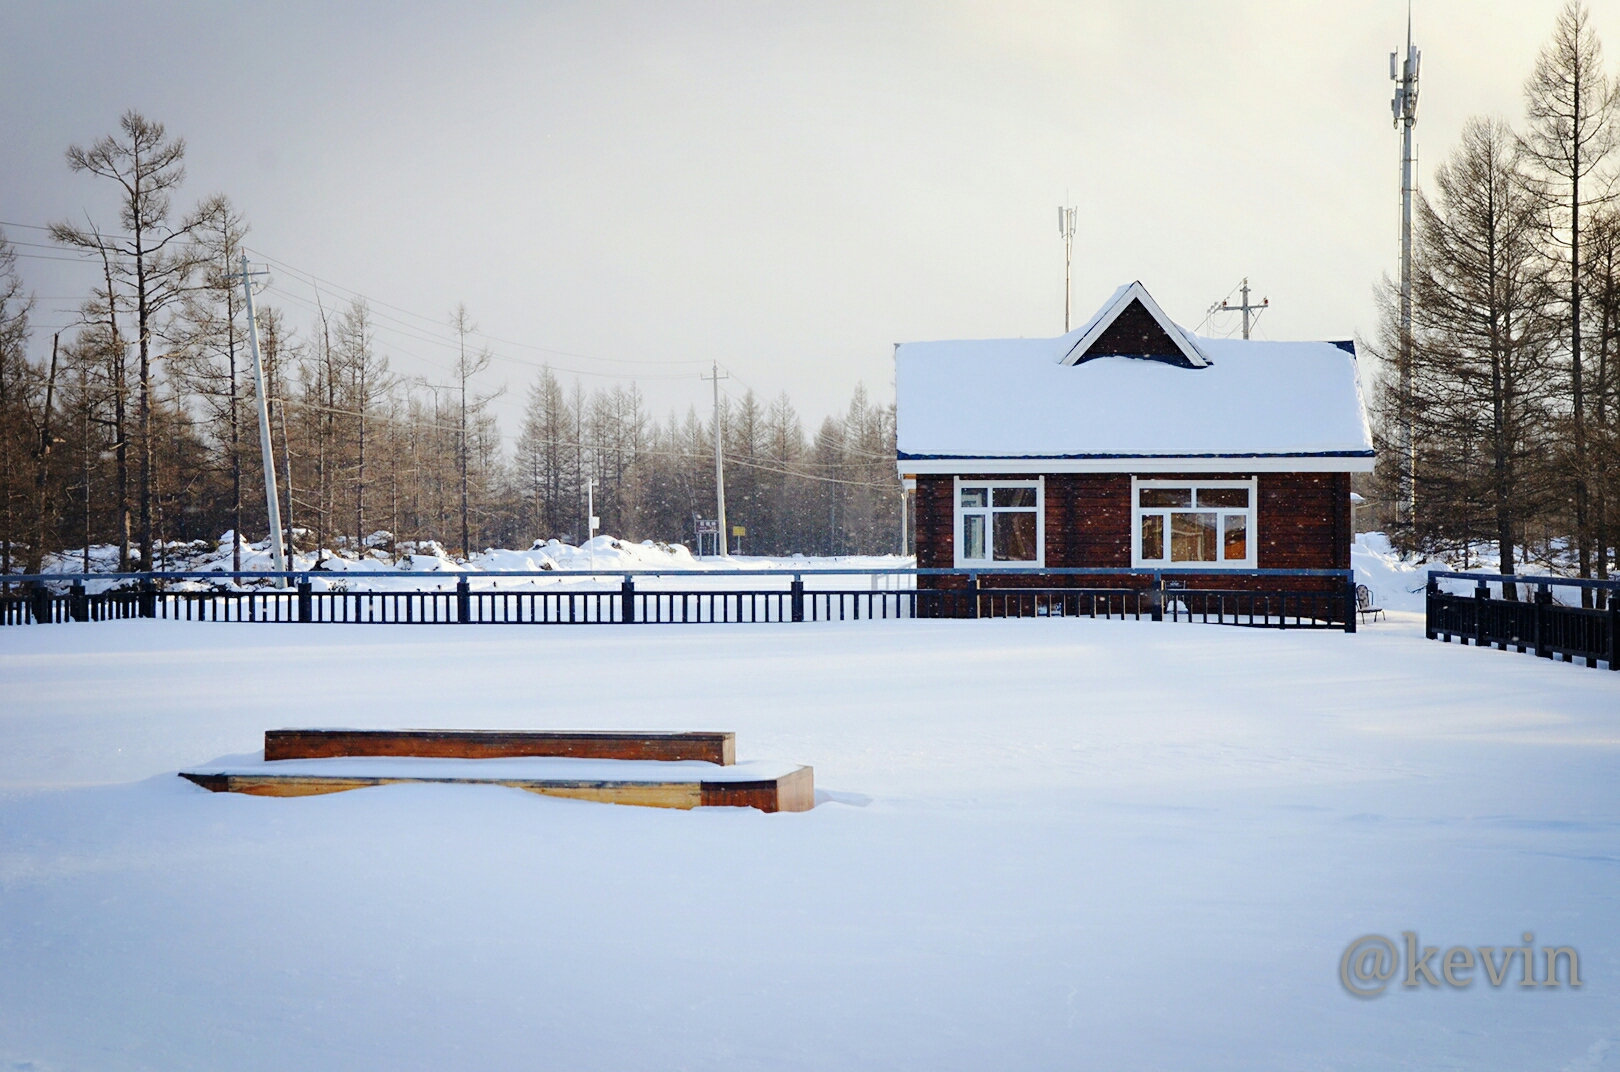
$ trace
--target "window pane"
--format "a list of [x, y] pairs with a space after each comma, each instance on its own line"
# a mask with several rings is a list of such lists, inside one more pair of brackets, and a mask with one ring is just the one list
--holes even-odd
[[1224, 559], [1230, 561], [1241, 561], [1247, 558], [1247, 538], [1246, 530], [1247, 516], [1243, 514], [1226, 514], [1223, 518], [1224, 534]]
[[993, 552], [995, 561], [1030, 562], [1037, 560], [1037, 516], [1031, 512], [999, 513], [993, 515]]
[[965, 515], [963, 519], [963, 542], [962, 559], [985, 559], [985, 519], [983, 515]]
[[993, 505], [998, 508], [1007, 507], [1023, 507], [1034, 508], [1036, 504], [1036, 489], [1032, 487], [1024, 488], [1012, 487], [1014, 488], [993, 488]]
[[1164, 559], [1164, 515], [1153, 514], [1141, 516], [1141, 545], [1140, 558], [1145, 561], [1156, 561]]
[[1249, 504], [1249, 493], [1247, 488], [1200, 488], [1197, 492], [1197, 506], [1202, 507], [1210, 507], [1247, 508]]
[[983, 507], [988, 505], [987, 488], [961, 488], [961, 507]]
[[1216, 527], [1217, 513], [1174, 512], [1171, 516], [1171, 561], [1217, 561]]
[[1192, 506], [1192, 492], [1190, 488], [1143, 488], [1139, 490], [1140, 506], [1145, 507], [1179, 506], [1183, 507]]

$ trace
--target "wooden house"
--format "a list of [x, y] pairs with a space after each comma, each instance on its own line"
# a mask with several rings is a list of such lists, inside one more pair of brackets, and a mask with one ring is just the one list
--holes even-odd
[[1086, 324], [1060, 338], [906, 343], [896, 347], [897, 450], [900, 473], [915, 493], [914, 528], [918, 566], [993, 573], [996, 586], [1077, 583], [1040, 575], [1058, 567], [1181, 571], [1177, 587], [1245, 587], [1234, 571], [1262, 569], [1349, 569], [1352, 528], [1350, 473], [1371, 471], [1374, 457], [1354, 348], [1349, 342], [1276, 342], [1196, 337], [1171, 321], [1139, 282], [1120, 288]]

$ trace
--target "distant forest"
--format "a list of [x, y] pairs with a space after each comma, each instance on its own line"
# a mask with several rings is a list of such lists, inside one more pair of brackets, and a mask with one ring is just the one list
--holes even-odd
[[[100, 280], [83, 298], [78, 327], [53, 339], [49, 358], [29, 360], [31, 300], [12, 240], [0, 231], [0, 572], [36, 572], [45, 552], [117, 544], [125, 570], [153, 562], [155, 544], [237, 535], [262, 540], [267, 532], [263, 457], [240, 269], [247, 222], [226, 197], [213, 197], [180, 214], [171, 202], [184, 177], [184, 142], [141, 114], [129, 112], [112, 135], [67, 151], [67, 167], [104, 178], [121, 199], [116, 227], [53, 224], [51, 242], [93, 262]], [[543, 368], [527, 388], [527, 406], [511, 452], [476, 380], [491, 356], [469, 342], [475, 331], [461, 306], [445, 322], [461, 343], [449, 384], [428, 385], [394, 374], [376, 336], [375, 314], [362, 298], [320, 311], [314, 329], [301, 337], [288, 329], [283, 311], [259, 303], [257, 315], [283, 524], [299, 549], [359, 547], [380, 529], [398, 540], [437, 540], [453, 553], [586, 538], [587, 481], [604, 534], [694, 545], [694, 517], [715, 514], [714, 414], [654, 417], [633, 382], [589, 392]], [[742, 526], [744, 553], [859, 554], [899, 550], [901, 491], [895, 467], [894, 412], [857, 389], [848, 407], [807, 433], [790, 399], [723, 398], [718, 417], [724, 452], [728, 526]]]
[[1365, 489], [1378, 524], [1403, 548], [1468, 560], [1485, 550], [1507, 573], [1518, 563], [1550, 564], [1586, 576], [1610, 577], [1620, 532], [1620, 81], [1609, 75], [1586, 9], [1569, 0], [1524, 87], [1525, 113], [1519, 127], [1497, 117], [1472, 118], [1414, 206], [1411, 333], [1402, 330], [1400, 286], [1386, 279], [1381, 289], [1383, 320], [1375, 348], [1384, 369], [1372, 398], [1378, 468]]

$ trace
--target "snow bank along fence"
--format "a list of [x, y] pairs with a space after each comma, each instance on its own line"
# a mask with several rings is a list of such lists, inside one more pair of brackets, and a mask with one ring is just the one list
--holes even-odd
[[[1566, 662], [1583, 657], [1587, 666], [1594, 668], [1603, 660], [1611, 671], [1620, 669], [1620, 581], [1457, 572], [1430, 570], [1426, 591], [1426, 634], [1429, 639], [1471, 641], [1478, 646], [1494, 646], [1548, 658], [1560, 655]], [[1442, 581], [1474, 581], [1472, 593], [1463, 594], [1445, 590]], [[1577, 594], [1573, 603], [1558, 602], [1554, 597], [1553, 588], [1573, 589]], [[1582, 590], [1591, 592], [1592, 607], [1583, 606]], [[1518, 586], [1524, 586], [1526, 599], [1507, 598], [1518, 595]]]
[[[1036, 573], [914, 568], [689, 571], [323, 572], [200, 572], [25, 575], [6, 580], [17, 588], [0, 595], [0, 624], [82, 622], [141, 617], [183, 620], [327, 623], [516, 623], [554, 624], [755, 623], [907, 618], [1054, 617], [1128, 618], [1281, 628], [1336, 628], [1356, 632], [1355, 584], [1350, 570], [1254, 569], [1199, 573], [1118, 568], [1047, 568]], [[805, 577], [866, 577], [866, 588], [806, 588]], [[771, 588], [729, 588], [734, 578], [772, 578], [778, 583]], [[572, 588], [563, 582], [596, 580], [619, 577], [619, 588]], [[679, 579], [684, 588], [637, 587], [637, 578]], [[411, 591], [394, 587], [408, 579], [420, 585]], [[277, 578], [293, 582], [283, 589], [267, 586]], [[85, 581], [110, 587], [92, 595]], [[327, 582], [317, 592], [312, 576]], [[242, 581], [265, 585], [243, 590]], [[374, 590], [350, 588], [370, 582]]]

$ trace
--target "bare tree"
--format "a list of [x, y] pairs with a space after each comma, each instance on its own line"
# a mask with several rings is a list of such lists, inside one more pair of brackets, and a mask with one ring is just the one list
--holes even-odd
[[222, 444], [231, 482], [232, 556], [234, 570], [240, 571], [243, 521], [243, 455], [241, 371], [247, 357], [238, 317], [242, 302], [238, 275], [241, 244], [248, 231], [246, 221], [224, 196], [213, 198], [199, 209], [195, 235], [203, 271], [200, 285], [186, 291], [174, 335], [178, 350], [173, 372], [182, 387], [201, 401]]
[[[1539, 464], [1546, 433], [1548, 397], [1552, 388], [1548, 357], [1555, 326], [1547, 312], [1552, 300], [1537, 246], [1538, 207], [1527, 189], [1519, 149], [1512, 131], [1500, 120], [1472, 119], [1464, 127], [1460, 144], [1435, 175], [1436, 199], [1420, 196], [1414, 286], [1414, 415], [1426, 453], [1444, 459], [1419, 478], [1431, 485], [1421, 490], [1450, 503], [1448, 522], [1464, 543], [1485, 536], [1466, 523], [1476, 504], [1487, 511], [1502, 573], [1514, 573], [1516, 537], [1525, 519], [1546, 506], [1545, 466]], [[1419, 516], [1440, 517], [1442, 512], [1427, 508]]]
[[393, 381], [389, 375], [387, 359], [376, 352], [373, 326], [369, 307], [363, 299], [356, 298], [345, 313], [338, 328], [338, 347], [347, 377], [348, 409], [354, 421], [355, 437], [354, 490], [355, 544], [357, 551], [364, 547], [366, 520], [367, 464], [366, 449], [373, 408], [393, 389]]
[[26, 348], [30, 333], [29, 319], [34, 299], [25, 293], [22, 279], [16, 268], [16, 252], [0, 230], [0, 577], [11, 573], [16, 521], [15, 502], [19, 496], [18, 475], [30, 446], [24, 437], [30, 396]]
[[1601, 45], [1579, 0], [1568, 0], [1525, 88], [1529, 126], [1523, 144], [1538, 173], [1536, 186], [1547, 214], [1548, 236], [1563, 267], [1568, 291], [1567, 332], [1570, 364], [1571, 480], [1574, 503], [1574, 532], [1580, 576], [1591, 577], [1590, 534], [1588, 512], [1589, 482], [1585, 391], [1582, 356], [1582, 255], [1583, 215], [1613, 198], [1613, 184], [1607, 166], [1618, 139], [1616, 121], [1620, 114], [1620, 96], [1602, 69]]
[[153, 532], [152, 347], [161, 310], [180, 298], [194, 263], [186, 240], [198, 221], [193, 219], [170, 225], [171, 191], [184, 182], [184, 139], [167, 139], [164, 126], [130, 110], [119, 119], [120, 134], [104, 136], [87, 149], [72, 144], [66, 154], [70, 169], [112, 180], [120, 187], [120, 219], [126, 235], [114, 238], [64, 221], [50, 226], [53, 239], [66, 245], [109, 255], [126, 284], [134, 289], [131, 304], [135, 312], [139, 366], [137, 416], [140, 433], [140, 556], [143, 569], [151, 569]]
[[1595, 379], [1592, 390], [1594, 420], [1589, 444], [1592, 454], [1593, 482], [1592, 522], [1597, 576], [1607, 579], [1615, 542], [1614, 507], [1620, 496], [1616, 481], [1620, 476], [1620, 209], [1610, 204], [1599, 211], [1588, 224], [1588, 250], [1584, 263], [1589, 325], [1596, 344]]
[[464, 303], [459, 303], [452, 312], [450, 321], [457, 334], [459, 346], [459, 354], [454, 373], [459, 394], [459, 415], [457, 437], [457, 459], [459, 478], [460, 519], [462, 556], [469, 556], [469, 417], [480, 417], [494, 394], [469, 396], [468, 384], [470, 379], [488, 369], [492, 356], [486, 347], [470, 357], [467, 351], [467, 336], [478, 329], [471, 321]]

